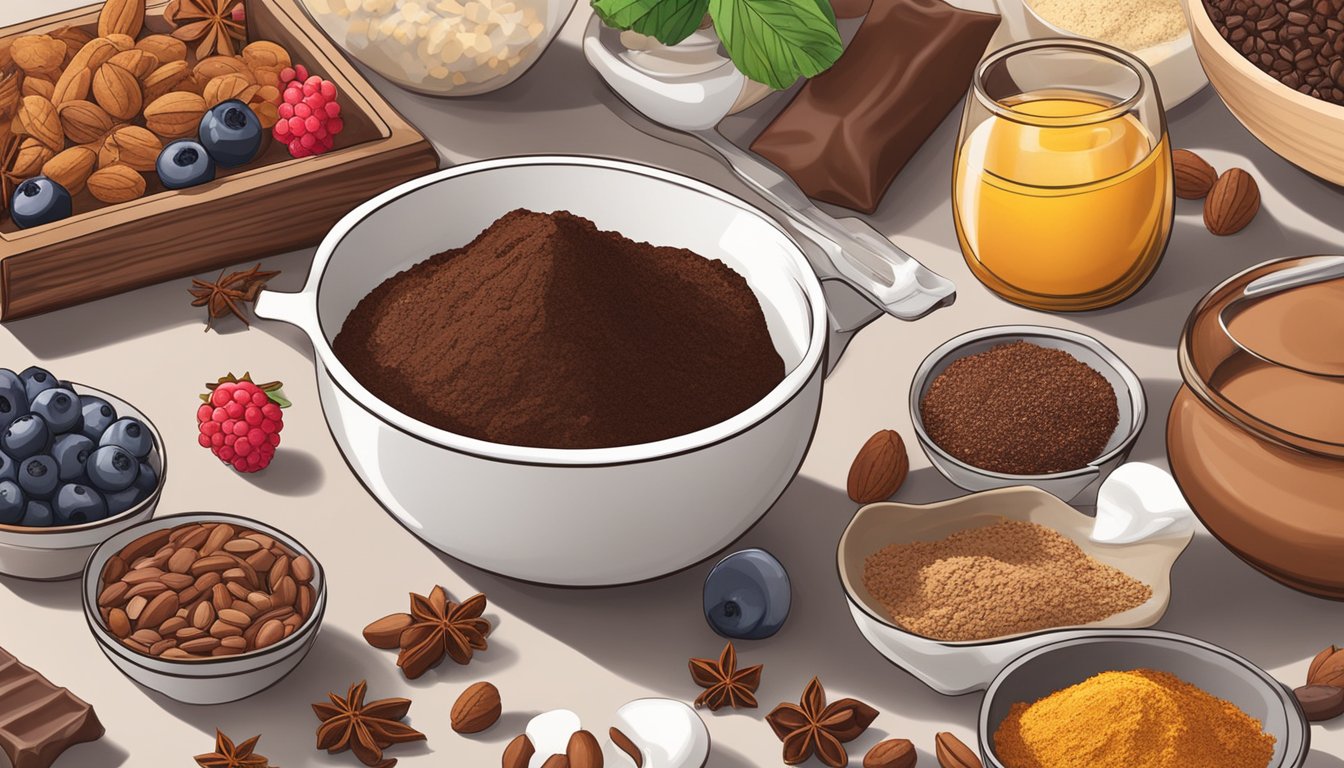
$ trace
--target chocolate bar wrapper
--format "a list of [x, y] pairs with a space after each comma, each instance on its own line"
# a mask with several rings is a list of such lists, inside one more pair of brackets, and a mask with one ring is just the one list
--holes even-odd
[[100, 738], [105, 731], [91, 706], [64, 688], [56, 687], [36, 671], [24, 665], [0, 648], [0, 746], [14, 768], [48, 768], [71, 746]]
[[876, 0], [844, 54], [830, 69], [806, 82], [791, 101], [750, 147], [789, 174], [811, 198], [871, 214], [898, 173], [966, 93], [976, 67], [998, 25], [1000, 16], [955, 8], [940, 0]]

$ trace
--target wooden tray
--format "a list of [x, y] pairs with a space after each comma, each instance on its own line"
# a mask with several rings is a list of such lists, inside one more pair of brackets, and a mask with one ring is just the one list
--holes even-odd
[[[389, 105], [292, 0], [245, 0], [250, 40], [269, 39], [286, 47], [295, 62], [333, 81], [339, 90], [345, 127], [333, 152], [295, 160], [273, 140], [258, 161], [238, 169], [222, 169], [215, 183], [180, 191], [165, 191], [150, 173], [146, 197], [106, 207], [91, 198], [86, 190], [75, 198], [76, 216], [48, 225], [20, 231], [7, 221], [0, 229], [0, 321], [11, 320], [246, 261], [315, 245], [339, 218], [361, 202], [397, 184], [438, 168], [438, 155], [428, 141]], [[94, 29], [101, 4], [0, 29], [0, 39], [73, 25]], [[145, 23], [152, 32], [168, 30], [162, 16], [167, 0], [151, 0]]]

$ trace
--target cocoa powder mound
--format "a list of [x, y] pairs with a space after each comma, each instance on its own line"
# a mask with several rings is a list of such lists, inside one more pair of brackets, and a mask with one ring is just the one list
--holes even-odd
[[384, 281], [353, 309], [333, 343], [334, 352], [355, 378], [377, 397], [410, 417], [451, 432], [506, 445], [575, 449], [632, 445], [683, 435], [724, 421], [759, 401], [784, 379], [785, 367], [771, 340], [760, 304], [744, 278], [723, 263], [683, 249], [636, 242], [566, 211], [547, 214], [519, 209], [504, 215], [466, 246], [436, 255]]

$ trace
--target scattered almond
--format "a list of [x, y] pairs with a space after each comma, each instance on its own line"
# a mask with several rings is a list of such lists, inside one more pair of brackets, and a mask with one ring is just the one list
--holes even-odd
[[400, 640], [402, 633], [414, 623], [414, 617], [407, 613], [395, 613], [377, 620], [365, 627], [362, 635], [371, 646], [382, 649], [396, 649], [400, 647]]
[[197, 94], [175, 91], [160, 97], [145, 108], [144, 115], [148, 129], [163, 139], [176, 139], [195, 135], [199, 128], [200, 121], [207, 109], [204, 99]]
[[92, 81], [92, 91], [95, 101], [114, 117], [123, 120], [131, 120], [140, 114], [142, 105], [142, 90], [135, 75], [123, 67], [114, 64], [109, 60], [94, 73]]
[[1240, 168], [1233, 168], [1223, 173], [1212, 186], [1205, 201], [1203, 217], [1206, 227], [1211, 233], [1221, 236], [1234, 234], [1249, 225], [1260, 209], [1260, 196], [1257, 183], [1250, 174]]
[[918, 756], [913, 744], [907, 739], [890, 739], [881, 742], [870, 749], [863, 759], [863, 768], [912, 768], [916, 765]]
[[1206, 197], [1218, 176], [1216, 170], [1200, 156], [1190, 150], [1176, 149], [1172, 155], [1175, 196], [1185, 199], [1201, 199]]
[[600, 745], [592, 733], [586, 730], [580, 730], [572, 734], [568, 742], [565, 755], [571, 768], [602, 768], [604, 761]]
[[99, 152], [99, 166], [104, 167], [119, 163], [124, 164], [138, 172], [149, 172], [154, 170], [157, 158], [163, 147], [163, 143], [155, 134], [144, 128], [136, 126], [124, 126], [113, 131], [107, 138]]
[[106, 0], [98, 17], [98, 35], [105, 36], [118, 33], [133, 38], [138, 36], [143, 27], [146, 8], [145, 0]]
[[185, 61], [187, 57], [187, 47], [185, 42], [166, 34], [154, 34], [139, 39], [136, 43], [136, 48], [151, 53], [163, 64], [178, 61]]
[[183, 60], [174, 60], [163, 64], [143, 79], [142, 84], [146, 103], [151, 103], [160, 97], [172, 91], [186, 78], [190, 76], [190, 68], [187, 62]]
[[642, 752], [636, 744], [624, 733], [617, 728], [611, 727], [609, 730], [609, 737], [617, 748], [627, 755], [634, 764], [636, 768], [642, 768], [644, 760]]
[[963, 742], [954, 735], [947, 732], [941, 732], [936, 735], [935, 745], [936, 749], [936, 756], [942, 768], [984, 768], [980, 758]]
[[496, 723], [503, 711], [499, 691], [493, 684], [486, 682], [478, 682], [467, 688], [454, 703], [450, 713], [450, 724], [453, 730], [462, 734], [472, 734], [486, 730]]
[[125, 164], [115, 163], [100, 168], [91, 174], [87, 181], [87, 187], [92, 195], [101, 202], [113, 204], [137, 199], [144, 195], [146, 187], [145, 178], [139, 173]]
[[61, 104], [57, 110], [64, 133], [69, 140], [78, 144], [88, 144], [104, 138], [111, 130], [114, 124], [113, 118], [98, 105], [88, 101], [78, 100]]
[[862, 505], [887, 499], [899, 489], [908, 474], [909, 460], [905, 445], [899, 433], [892, 430], [881, 430], [868, 439], [858, 452], [851, 466], [847, 481], [847, 493], [852, 500]]
[[520, 734], [507, 745], [502, 758], [502, 768], [528, 768], [532, 757], [535, 753], [535, 747], [525, 734]]

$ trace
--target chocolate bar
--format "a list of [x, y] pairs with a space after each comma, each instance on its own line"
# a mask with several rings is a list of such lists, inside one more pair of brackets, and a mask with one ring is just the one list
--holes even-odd
[[40, 674], [0, 648], [0, 749], [8, 756], [13, 768], [48, 768], [71, 746], [100, 738], [105, 732], [91, 706], [64, 688], [56, 687]]
[[966, 93], [975, 69], [999, 23], [999, 16], [960, 9], [938, 0], [873, 0], [872, 7], [844, 54], [829, 70], [807, 81], [794, 98], [751, 145], [754, 150], [790, 175], [810, 197], [872, 214], [898, 173]]

